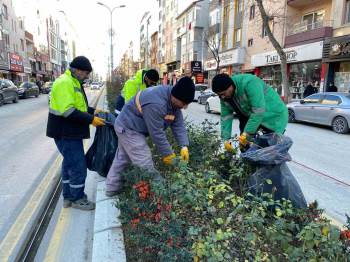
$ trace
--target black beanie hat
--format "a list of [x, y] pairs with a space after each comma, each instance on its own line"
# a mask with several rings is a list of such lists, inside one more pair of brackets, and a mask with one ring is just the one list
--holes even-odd
[[234, 86], [234, 83], [232, 79], [229, 75], [222, 73], [215, 76], [212, 81], [212, 91], [216, 93], [224, 91], [227, 89], [232, 85]]
[[187, 104], [192, 103], [194, 98], [195, 92], [195, 86], [191, 78], [186, 76], [179, 79], [179, 80], [173, 87], [171, 91], [172, 96]]
[[74, 58], [70, 64], [70, 67], [84, 71], [92, 72], [91, 71], [93, 70], [90, 62], [89, 59], [84, 56], [78, 56]]
[[157, 71], [158, 70], [153, 69], [149, 69], [145, 74], [146, 77], [150, 80], [154, 82], [158, 82], [159, 80], [159, 75]]

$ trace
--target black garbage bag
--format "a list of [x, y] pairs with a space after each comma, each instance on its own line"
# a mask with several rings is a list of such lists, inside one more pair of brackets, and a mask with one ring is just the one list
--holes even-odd
[[[255, 195], [260, 195], [263, 193], [273, 193], [275, 201], [283, 198], [288, 199], [292, 202], [295, 207], [300, 208], [306, 208], [307, 204], [305, 198], [297, 181], [286, 164], [286, 162], [291, 160], [291, 157], [288, 151], [292, 145], [292, 140], [286, 136], [275, 134], [268, 134], [259, 136], [247, 151], [241, 154], [242, 159], [247, 161], [255, 167], [256, 171], [251, 176], [248, 181], [248, 185], [251, 193]], [[271, 181], [273, 183], [267, 183], [267, 181]]]
[[106, 125], [97, 127], [93, 142], [86, 154], [86, 158], [87, 168], [92, 171], [96, 171], [100, 176], [106, 177], [113, 161], [118, 145], [118, 139], [114, 129], [115, 116], [110, 113], [99, 113], [98, 116], [106, 120]]

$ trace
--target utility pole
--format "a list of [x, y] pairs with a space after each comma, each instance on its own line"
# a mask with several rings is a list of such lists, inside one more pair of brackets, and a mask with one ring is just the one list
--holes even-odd
[[149, 43], [148, 39], [149, 35], [148, 30], [149, 22], [150, 24], [151, 15], [147, 18], [146, 25], [146, 43], [145, 58], [145, 67], [148, 68], [149, 68], [149, 67], [148, 60], [149, 62], [148, 53]]
[[121, 5], [111, 8], [105, 4], [101, 2], [97, 2], [97, 4], [98, 4], [107, 8], [107, 9], [110, 13], [110, 77], [111, 83], [113, 80], [113, 44], [113, 11], [118, 8], [124, 8], [125, 6], [126, 5]]

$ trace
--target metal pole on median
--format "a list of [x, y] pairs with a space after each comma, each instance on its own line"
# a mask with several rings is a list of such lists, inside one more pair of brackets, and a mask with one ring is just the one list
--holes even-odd
[[125, 5], [121, 5], [111, 8], [105, 4], [101, 2], [97, 2], [97, 4], [103, 6], [107, 8], [107, 9], [110, 13], [110, 80], [112, 84], [113, 76], [113, 14], [114, 10], [118, 8], [122, 8], [126, 7]]

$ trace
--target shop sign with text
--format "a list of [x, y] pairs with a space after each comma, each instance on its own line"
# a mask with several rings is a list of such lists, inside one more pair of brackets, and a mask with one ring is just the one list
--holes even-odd
[[331, 42], [330, 44], [330, 48], [329, 57], [332, 58], [337, 58], [350, 57], [350, 42], [344, 41], [338, 41], [334, 42]]
[[18, 55], [13, 53], [9, 53], [10, 69], [12, 71], [19, 72], [23, 72], [23, 61], [22, 57]]
[[[289, 48], [284, 49], [287, 57], [287, 63], [315, 60], [322, 59], [323, 41], [307, 44]], [[270, 52], [254, 55], [252, 56], [251, 61], [252, 65], [256, 67], [271, 65], [276, 64], [280, 64], [280, 57], [276, 51], [272, 51], [274, 52]]]

